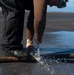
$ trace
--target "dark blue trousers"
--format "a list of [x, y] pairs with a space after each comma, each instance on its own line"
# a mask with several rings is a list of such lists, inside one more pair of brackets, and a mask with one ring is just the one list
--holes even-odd
[[[19, 49], [23, 49], [23, 45], [21, 44], [23, 37], [24, 20], [24, 16], [25, 12], [24, 10], [29, 10], [30, 12], [29, 16], [28, 17], [27, 25], [26, 30], [26, 39], [33, 39], [34, 33], [35, 35], [35, 39], [42, 39], [43, 33], [45, 28], [46, 18], [46, 9], [47, 7], [46, 2], [45, 0], [33, 0], [35, 1], [31, 0], [0, 0], [0, 6], [1, 6], [4, 17], [4, 23], [3, 34], [2, 38], [3, 38], [2, 46], [3, 50], [11, 50], [15, 49], [13, 50]], [[40, 4], [36, 2], [40, 1], [41, 4]], [[39, 9], [37, 8], [39, 6], [40, 7]], [[36, 5], [38, 4], [38, 6]]]

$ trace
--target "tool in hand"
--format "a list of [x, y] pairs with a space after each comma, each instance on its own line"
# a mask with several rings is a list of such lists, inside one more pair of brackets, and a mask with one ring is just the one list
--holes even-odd
[[33, 57], [38, 61], [42, 60], [41, 59], [40, 54], [40, 47], [38, 43], [38, 47], [37, 52]]

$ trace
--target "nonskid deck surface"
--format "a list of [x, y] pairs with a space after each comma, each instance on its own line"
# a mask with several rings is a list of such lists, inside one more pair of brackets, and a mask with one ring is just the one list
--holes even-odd
[[[16, 57], [16, 58], [13, 57], [13, 58], [12, 57], [8, 57], [8, 56], [1, 56], [1, 55], [3, 55], [3, 54], [1, 54], [1, 51], [0, 54], [1, 54], [0, 56], [0, 62], [36, 62], [36, 61], [39, 61], [42, 58], [43, 60], [49, 60], [50, 61], [51, 58], [52, 60], [58, 60], [59, 61], [59, 60], [64, 61], [66, 60], [67, 62], [70, 62], [71, 61], [71, 62], [74, 62], [74, 50], [68, 50], [66, 49], [67, 51], [62, 51], [62, 52], [61, 51], [59, 52], [57, 51], [57, 52], [54, 52], [53, 49], [51, 49], [49, 48], [49, 49], [48, 48], [40, 48], [40, 56], [39, 56], [40, 58], [38, 58], [38, 56], [37, 56], [37, 48], [35, 48], [35, 53], [31, 54], [31, 55], [27, 55], [27, 56]], [[52, 50], [51, 52], [50, 50]], [[55, 50], [55, 47], [54, 50]], [[38, 60], [38, 59], [40, 59]], [[46, 53], [45, 53], [46, 52]], [[59, 59], [59, 60], [58, 60]]]

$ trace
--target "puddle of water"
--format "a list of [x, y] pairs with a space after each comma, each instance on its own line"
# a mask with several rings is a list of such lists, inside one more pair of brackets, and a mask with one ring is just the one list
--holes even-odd
[[67, 59], [66, 58], [62, 58], [64, 61], [62, 64], [61, 59], [58, 58], [56, 61], [56, 59], [52, 60], [51, 58], [44, 58], [42, 57], [41, 61], [38, 63], [41, 65], [40, 68], [48, 73], [50, 74], [48, 75], [70, 75], [68, 74], [73, 75], [74, 71], [73, 73], [74, 69], [73, 71], [70, 70], [74, 67], [71, 67], [72, 64], [67, 63]]
[[[0, 75], [3, 75], [2, 73], [4, 73], [4, 75], [8, 75], [12, 74], [10, 75], [14, 74], [13, 75], [17, 74], [15, 75], [74, 75], [74, 64], [71, 64], [67, 63], [67, 59], [66, 58], [58, 59], [60, 58], [55, 59], [53, 56], [53, 59], [46, 57], [41, 57], [41, 61], [40, 59], [39, 63], [33, 64], [35, 63], [24, 63], [26, 64], [22, 63], [21, 64], [17, 63], [9, 64], [11, 63], [4, 64], [0, 66], [1, 70], [0, 68]], [[51, 38], [45, 39], [44, 45], [42, 45], [44, 44], [40, 45], [40, 52], [39, 54], [43, 54], [44, 52], [44, 54], [56, 52], [59, 52], [68, 50], [68, 51], [72, 49], [73, 48], [74, 48], [73, 44], [74, 46], [74, 40], [73, 42], [74, 38], [74, 32], [73, 32], [59, 31], [61, 32], [57, 32], [45, 33], [46, 36], [47, 34], [49, 38], [51, 35]], [[61, 62], [61, 60], [64, 60], [64, 62]], [[61, 47], [59, 46], [57, 45], [61, 45]], [[12, 73], [8, 74], [10, 72]], [[71, 45], [69, 44], [72, 43]], [[53, 35], [53, 39], [52, 37]], [[53, 45], [52, 43], [53, 41]], [[37, 55], [39, 56], [41, 55]], [[65, 43], [66, 42], [68, 43]], [[52, 46], [49, 46], [50, 45]]]
[[[43, 43], [40, 45], [40, 52], [41, 54], [57, 53], [58, 52], [67, 54], [66, 53], [69, 53], [70, 54], [70, 53], [74, 53], [74, 32], [70, 32], [70, 31], [57, 31], [57, 32], [47, 32], [47, 33], [46, 32], [44, 37]], [[47, 38], [46, 37], [47, 37]], [[46, 39], [45, 39], [46, 38]], [[36, 49], [37, 50], [37, 49]]]
[[[0, 75], [11, 75], [9, 74], [14, 75], [74, 75], [74, 64], [64, 63], [66, 62], [63, 63], [59, 61], [59, 62], [56, 60], [52, 60], [50, 57], [49, 61], [46, 57], [45, 60], [43, 57], [39, 63], [6, 63], [1, 65], [0, 63], [0, 69], [1, 67], [0, 72], [1, 72]], [[58, 60], [60, 60], [59, 58]]]
[[64, 31], [60, 31], [60, 32], [49, 33], [52, 34], [57, 35], [56, 40], [57, 41], [61, 43], [63, 45], [65, 45], [71, 48], [73, 47], [74, 49], [74, 32], [70, 32], [66, 31], [68, 32]]
[[[41, 69], [46, 71], [46, 72], [49, 72], [50, 75], [57, 75], [56, 69], [53, 67], [54, 64], [59, 65], [61, 60], [58, 57], [58, 60], [52, 60], [51, 58], [49, 59], [46, 58], [45, 59], [43, 58], [41, 59], [41, 61], [38, 62], [41, 64]], [[65, 61], [66, 62], [66, 60]], [[59, 60], [59, 61], [58, 61]], [[49, 61], [49, 62], [48, 61]], [[67, 66], [68, 66], [68, 65]]]
[[0, 75], [2, 75], [2, 68], [0, 68]]
[[74, 32], [66, 31], [58, 31], [56, 32], [46, 32], [44, 35], [43, 39], [43, 43], [42, 43], [41, 47], [46, 48], [74, 48]]

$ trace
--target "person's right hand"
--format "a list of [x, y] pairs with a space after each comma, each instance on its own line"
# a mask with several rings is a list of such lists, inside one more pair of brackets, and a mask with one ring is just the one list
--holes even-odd
[[42, 39], [40, 35], [36, 34], [35, 35], [35, 40], [37, 44], [38, 44], [42, 43]]

